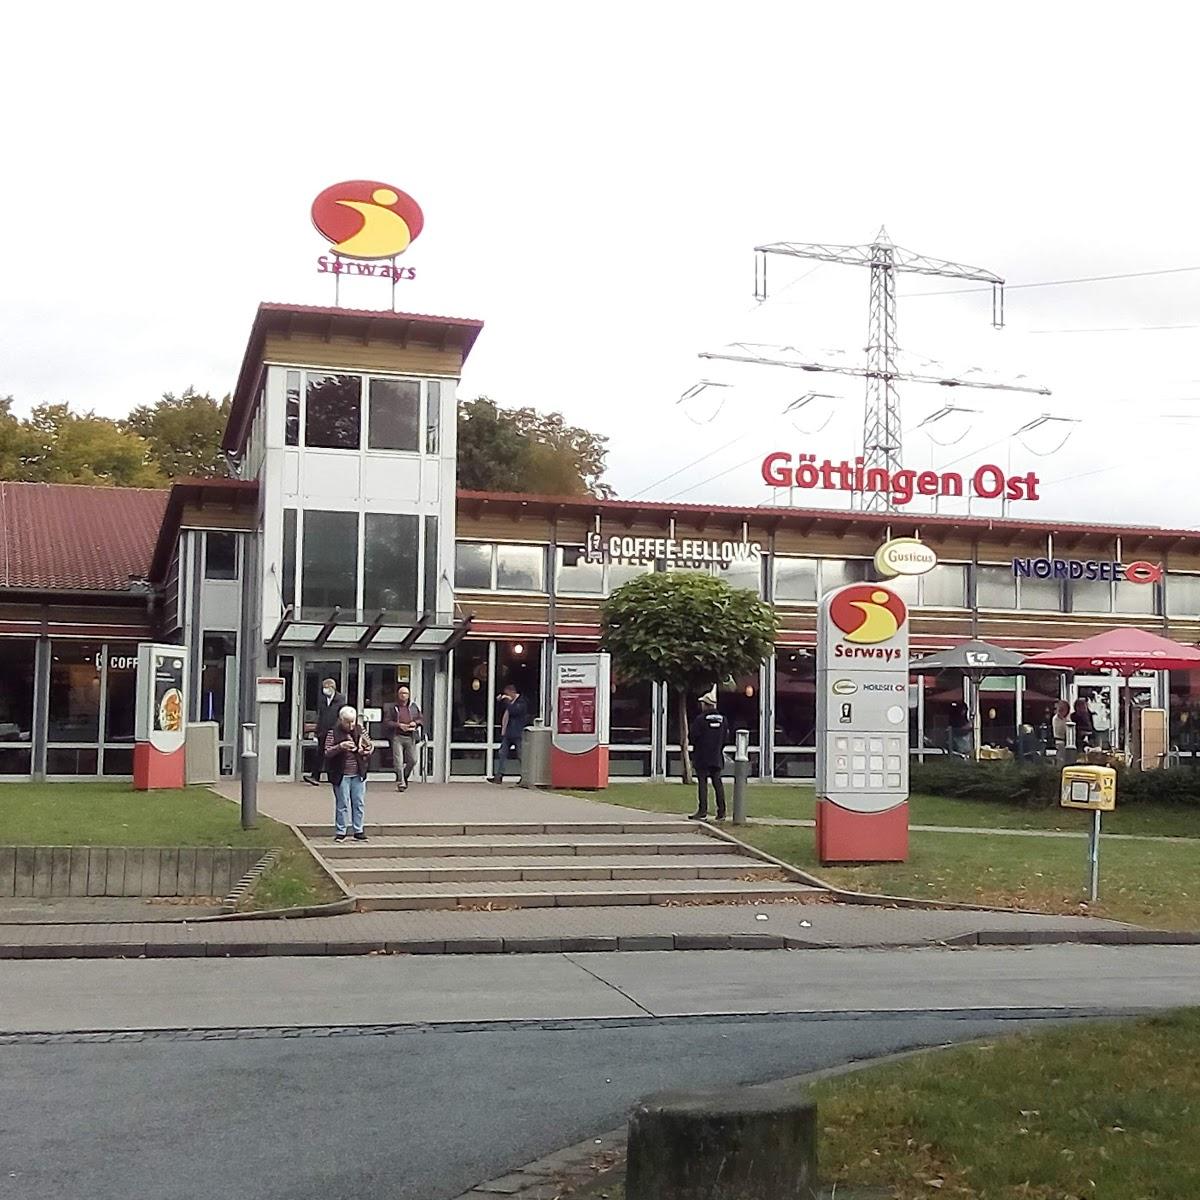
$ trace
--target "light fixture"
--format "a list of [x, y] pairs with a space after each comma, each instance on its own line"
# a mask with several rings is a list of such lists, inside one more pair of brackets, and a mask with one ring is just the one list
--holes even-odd
[[513, 653], [518, 656], [522, 655], [524, 651], [523, 643], [517, 643], [513, 644]]
[[755, 690], [753, 686], [748, 684], [744, 689], [744, 693], [747, 698], [754, 698]]
[[477, 692], [481, 689], [481, 684], [479, 679], [473, 678], [471, 681], [471, 690]]

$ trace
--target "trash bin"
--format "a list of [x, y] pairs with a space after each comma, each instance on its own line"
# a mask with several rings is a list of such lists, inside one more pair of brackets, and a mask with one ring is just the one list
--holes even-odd
[[520, 785], [527, 788], [550, 787], [550, 766], [552, 735], [550, 728], [538, 720], [524, 730], [522, 750], [522, 771]]

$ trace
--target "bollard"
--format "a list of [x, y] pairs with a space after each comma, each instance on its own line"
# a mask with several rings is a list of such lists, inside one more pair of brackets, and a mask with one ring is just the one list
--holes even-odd
[[240, 786], [241, 808], [241, 826], [244, 830], [254, 828], [257, 823], [257, 793], [258, 757], [254, 749], [255, 724], [250, 723], [242, 725], [242, 744]]
[[787, 1083], [696, 1092], [669, 1092], [647, 1098], [636, 1105], [628, 1123], [626, 1200], [817, 1200], [817, 1109], [801, 1084]]
[[738, 730], [735, 734], [735, 751], [733, 765], [734, 788], [733, 793], [733, 825], [743, 825], [747, 823], [745, 811], [745, 792], [749, 771], [749, 739], [750, 735], [748, 730]]

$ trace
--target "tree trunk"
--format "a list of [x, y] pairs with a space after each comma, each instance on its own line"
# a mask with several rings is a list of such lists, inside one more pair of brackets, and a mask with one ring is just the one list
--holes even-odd
[[693, 782], [692, 766], [688, 744], [688, 716], [686, 706], [686, 700], [687, 692], [683, 689], [678, 689], [679, 730], [681, 753], [682, 780], [686, 785]]

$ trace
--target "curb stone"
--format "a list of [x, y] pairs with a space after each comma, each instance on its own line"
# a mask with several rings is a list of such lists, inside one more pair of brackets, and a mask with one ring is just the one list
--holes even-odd
[[107, 941], [81, 942], [0, 943], [0, 960], [20, 959], [218, 957], [372, 955], [432, 954], [437, 955], [639, 952], [649, 951], [893, 949], [1003, 947], [1067, 944], [1111, 945], [1200, 945], [1200, 931], [1166, 931], [1133, 928], [1110, 930], [980, 930], [937, 940], [819, 942], [791, 936], [744, 933], [563, 937], [473, 938], [385, 941], [196, 940], [152, 942]]

